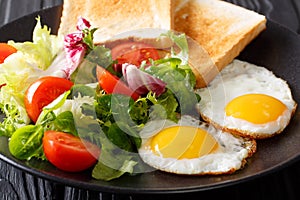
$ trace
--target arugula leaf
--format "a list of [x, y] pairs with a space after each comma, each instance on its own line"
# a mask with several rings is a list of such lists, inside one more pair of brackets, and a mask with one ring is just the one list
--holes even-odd
[[132, 119], [134, 121], [140, 126], [146, 124], [149, 120], [168, 119], [169, 119], [175, 122], [178, 121], [177, 115], [175, 111], [176, 111], [179, 105], [174, 95], [170, 90], [166, 90], [163, 94], [158, 97], [156, 97], [155, 93], [149, 92], [146, 97], [140, 98], [131, 106], [129, 112]]
[[[141, 139], [138, 133], [139, 127], [137, 126], [131, 126], [127, 123], [122, 121], [117, 123], [118, 127], [126, 134], [130, 141], [132, 145], [132, 151], [136, 151], [139, 147], [140, 148], [142, 140]], [[130, 149], [126, 149], [129, 151], [130, 151]]]
[[66, 111], [61, 113], [52, 121], [50, 121], [46, 124], [47, 130], [51, 130], [60, 131], [67, 133], [69, 133], [73, 135], [78, 136], [77, 129], [74, 122], [74, 118], [72, 112], [70, 111]]
[[73, 83], [78, 84], [87, 84], [97, 82], [96, 73], [96, 67], [95, 63], [93, 63], [86, 59], [83, 59], [81, 63], [71, 75], [70, 78]]
[[107, 95], [97, 96], [97, 102], [95, 106], [96, 114], [102, 129], [110, 140], [112, 142], [116, 145], [125, 150], [129, 151], [133, 151], [140, 147], [141, 141], [138, 135], [138, 129], [139, 129], [137, 125], [131, 118], [129, 111], [134, 102], [130, 97], [124, 95], [114, 94]]
[[193, 89], [195, 81], [194, 76], [190, 71], [191, 70], [185, 70], [178, 68], [174, 68], [170, 66], [172, 65], [166, 62], [161, 64], [157, 66], [152, 66], [147, 68], [146, 71], [154, 76], [155, 76], [167, 83], [167, 87], [175, 96], [177, 100], [180, 107], [179, 113], [180, 112], [183, 116], [183, 114], [195, 114], [195, 106], [199, 101], [199, 96], [194, 93]]
[[106, 136], [102, 134], [101, 138], [102, 144], [102, 149], [98, 163], [97, 163], [92, 172], [92, 174], [93, 178], [108, 181], [118, 178], [124, 174], [127, 173], [132, 174], [134, 170], [134, 166], [138, 163], [133, 159], [134, 156], [135, 155], [127, 151], [125, 151], [121, 149], [117, 146], [112, 143]]
[[133, 169], [136, 164], [136, 162], [132, 160], [131, 161], [131, 157], [126, 157], [126, 158], [122, 160], [120, 156], [121, 155], [111, 155], [106, 157], [114, 158], [118, 158], [118, 160], [111, 160], [112, 164], [114, 162], [123, 162], [121, 166], [117, 169], [114, 169], [106, 165], [101, 162], [98, 162], [95, 166], [92, 172], [92, 177], [99, 180], [109, 181], [120, 177], [126, 173], [132, 174], [133, 173]]
[[113, 62], [111, 55], [111, 52], [109, 48], [107, 48], [103, 45], [96, 45], [93, 50], [86, 55], [86, 59], [92, 63], [94, 63], [104, 68], [106, 68], [112, 64]]
[[112, 115], [111, 106], [111, 95], [100, 95], [102, 96], [98, 96], [96, 99], [95, 109], [97, 117], [101, 126], [108, 124], [110, 124], [114, 122], [113, 113]]
[[[176, 112], [179, 105], [176, 99], [174, 94], [168, 89], [167, 91], [157, 98], [155, 100], [152, 95], [148, 95], [147, 98], [150, 99], [153, 104], [157, 106], [156, 107], [152, 107], [152, 112], [150, 112], [150, 116], [151, 120], [164, 119], [169, 119], [175, 122], [179, 121], [178, 120], [178, 117]], [[164, 113], [163, 115], [162, 111], [163, 109]]]
[[113, 94], [111, 96], [111, 101], [110, 105], [113, 116], [115, 122], [123, 122], [129, 125], [129, 126], [133, 126], [137, 125], [135, 123], [131, 118], [128, 111], [133, 104], [134, 102], [132, 98], [128, 96], [125, 95]]
[[133, 151], [134, 149], [133, 145], [132, 145], [131, 141], [126, 132], [122, 132], [124, 131], [119, 127], [117, 123], [112, 123], [109, 127], [108, 131], [106, 133], [107, 138], [115, 145], [122, 149], [126, 150], [127, 151]]

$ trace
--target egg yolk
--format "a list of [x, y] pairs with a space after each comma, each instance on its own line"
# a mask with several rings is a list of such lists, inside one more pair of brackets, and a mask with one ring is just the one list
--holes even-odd
[[242, 119], [255, 124], [262, 124], [277, 120], [278, 117], [287, 109], [286, 105], [279, 100], [275, 98], [268, 95], [262, 94], [248, 94], [237, 97], [230, 102], [226, 105], [225, 111], [227, 116], [233, 116], [231, 117]]
[[160, 155], [166, 158], [187, 159], [197, 158], [204, 155], [208, 154], [214, 151], [218, 146], [218, 144], [214, 137], [212, 136], [204, 130], [196, 127], [188, 126], [173, 126], [162, 130], [156, 135], [154, 137], [151, 142], [151, 149], [155, 154]]

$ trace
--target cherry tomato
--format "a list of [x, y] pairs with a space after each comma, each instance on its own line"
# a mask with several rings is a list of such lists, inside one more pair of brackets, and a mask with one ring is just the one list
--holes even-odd
[[3, 63], [6, 58], [10, 55], [18, 51], [17, 50], [17, 49], [12, 46], [5, 43], [0, 43], [0, 64]]
[[36, 122], [44, 106], [48, 105], [50, 103], [60, 95], [71, 88], [74, 84], [72, 82], [68, 80], [63, 78], [47, 76], [48, 77], [43, 77], [37, 80], [31, 84], [28, 88], [25, 93], [25, 97], [24, 101], [26, 110], [28, 115], [33, 122]]
[[111, 52], [113, 61], [114, 60], [118, 60], [119, 65], [120, 64], [127, 63], [133, 64], [137, 66], [141, 66], [139, 65], [145, 60], [148, 64], [150, 58], [154, 60], [156, 60], [160, 58], [160, 57], [156, 49], [152, 46], [151, 45], [140, 42], [125, 42], [127, 43], [122, 43], [112, 48]]
[[139, 98], [139, 94], [138, 94], [132, 90], [121, 80], [117, 77], [115, 76], [105, 69], [99, 66], [97, 68], [97, 76], [100, 87], [107, 93], [110, 94], [114, 93], [119, 94], [130, 96], [135, 100], [136, 100]]
[[95, 164], [100, 154], [100, 148], [96, 145], [67, 133], [54, 131], [45, 131], [43, 139], [43, 149], [46, 157], [49, 161], [51, 163], [58, 168], [65, 171], [72, 172], [77, 172], [85, 170], [89, 168]]

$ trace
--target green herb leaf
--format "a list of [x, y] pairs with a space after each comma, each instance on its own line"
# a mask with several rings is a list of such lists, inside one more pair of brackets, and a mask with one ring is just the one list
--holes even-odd
[[111, 55], [111, 50], [102, 45], [97, 45], [93, 50], [86, 55], [86, 59], [92, 63], [94, 63], [104, 68], [106, 68], [112, 64], [113, 62]]
[[135, 154], [123, 150], [116, 146], [104, 135], [103, 134], [101, 138], [102, 144], [102, 149], [98, 163], [97, 163], [92, 172], [92, 174], [93, 178], [108, 181], [118, 178], [124, 174], [127, 173], [132, 174], [134, 171], [134, 166], [138, 163], [133, 159]]
[[46, 159], [43, 151], [42, 144], [42, 139], [44, 132], [44, 128], [40, 125], [28, 125], [23, 127], [16, 130], [13, 134], [9, 142], [9, 149], [12, 155], [17, 158], [23, 160], [29, 160], [34, 157], [39, 158], [44, 160]]
[[73, 115], [71, 111], [67, 111], [60, 113], [53, 121], [49, 122], [50, 123], [45, 126], [47, 126], [47, 130], [52, 130], [59, 131], [72, 134], [73, 135], [78, 136], [77, 129], [75, 125]]
[[87, 28], [82, 30], [84, 35], [83, 40], [84, 43], [88, 45], [89, 49], [93, 50], [94, 48], [93, 35], [94, 33], [97, 29], [98, 28], [88, 29]]

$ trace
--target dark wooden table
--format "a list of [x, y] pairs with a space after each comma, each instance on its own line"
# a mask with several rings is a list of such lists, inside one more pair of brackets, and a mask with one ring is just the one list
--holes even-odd
[[[75, 188], [66, 186], [36, 177], [26, 173], [0, 160], [0, 199], [18, 199], [22, 200], [51, 199], [64, 199], [68, 200], [83, 199], [110, 199], [114, 200], [121, 199], [145, 199], [190, 199], [213, 198], [219, 197], [233, 199], [300, 199], [300, 161], [291, 164], [285, 168], [259, 178], [240, 184], [224, 188], [209, 191], [193, 193], [170, 195], [166, 196], [156, 195], [139, 196], [128, 194], [124, 194], [102, 193]], [[269, 19], [277, 22], [285, 26], [296, 33], [300, 34], [300, 0], [226, 0], [266, 15]], [[63, 0], [0, 0], [0, 27], [5, 24], [26, 15], [39, 10], [62, 4]]]

